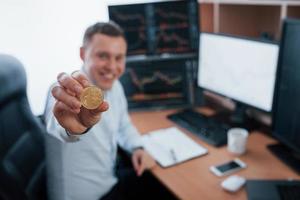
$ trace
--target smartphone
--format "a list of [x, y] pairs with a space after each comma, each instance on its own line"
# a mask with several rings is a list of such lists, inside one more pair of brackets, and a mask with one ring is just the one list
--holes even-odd
[[219, 165], [212, 166], [210, 167], [210, 171], [211, 171], [217, 176], [222, 176], [230, 174], [244, 168], [246, 168], [246, 164], [242, 161], [237, 158], [233, 160]]

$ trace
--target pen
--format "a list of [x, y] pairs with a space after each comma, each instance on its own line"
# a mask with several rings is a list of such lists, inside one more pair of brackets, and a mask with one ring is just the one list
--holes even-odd
[[173, 161], [176, 163], [177, 161], [176, 153], [175, 153], [174, 149], [171, 148], [170, 151]]

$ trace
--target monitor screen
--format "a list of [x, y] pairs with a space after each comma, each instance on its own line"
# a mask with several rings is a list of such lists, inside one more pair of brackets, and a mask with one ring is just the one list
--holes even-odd
[[189, 86], [191, 83], [192, 78], [189, 79], [191, 67], [189, 59], [174, 59], [170, 60], [156, 60], [145, 62], [142, 60], [139, 62], [127, 62], [126, 71], [120, 79], [125, 91], [125, 93], [128, 103], [130, 109], [162, 107], [179, 106], [188, 105], [190, 100], [190, 95]]
[[198, 49], [198, 2], [195, 0], [188, 0], [190, 1], [180, 0], [174, 1], [165, 1], [139, 4], [119, 5], [109, 5], [109, 17], [123, 28], [125, 32], [125, 36], [128, 42], [128, 55], [147, 54], [178, 53], [196, 53]]
[[266, 111], [271, 111], [272, 108], [273, 96], [279, 48], [277, 44], [222, 35], [202, 33], [200, 35], [199, 59], [198, 80], [198, 86], [205, 89], [212, 91], [240, 102], [260, 109]]
[[281, 42], [280, 54], [279, 58], [278, 67], [276, 87], [274, 98], [273, 127], [273, 132], [276, 137], [282, 142], [286, 144], [299, 152], [300, 152], [300, 83], [300, 21], [293, 20], [289, 20], [284, 23]]

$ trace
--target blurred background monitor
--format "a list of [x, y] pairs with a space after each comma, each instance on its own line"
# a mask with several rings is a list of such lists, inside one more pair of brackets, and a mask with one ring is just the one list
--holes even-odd
[[163, 1], [151, 3], [120, 5], [109, 5], [109, 18], [119, 24], [125, 31], [125, 35], [128, 42], [128, 55], [146, 54], [150, 55], [168, 53], [172, 54], [181, 53], [196, 53], [198, 48], [198, 4], [197, 0], [175, 0], [171, 1]]
[[181, 57], [172, 58], [167, 59], [153, 58], [144, 63], [144, 59], [138, 60], [133, 60], [129, 59], [127, 62], [126, 70], [124, 74], [121, 78], [121, 82], [124, 88], [129, 107], [130, 109], [147, 108], [157, 108], [184, 107], [190, 105], [192, 100], [192, 89], [191, 87], [193, 83], [192, 78], [192, 63], [191, 58]]
[[274, 153], [285, 161], [300, 173], [300, 88], [300, 47], [300, 20], [285, 20], [283, 27], [279, 58], [278, 67], [276, 87], [274, 102], [273, 123], [273, 135], [284, 145], [273, 145], [269, 147]]
[[[235, 101], [237, 105], [237, 110], [242, 107], [250, 106], [268, 112], [272, 111], [273, 96], [279, 48], [277, 44], [261, 41], [223, 35], [204, 33], [200, 33], [198, 81], [198, 86], [204, 89], [221, 95], [229, 98]], [[240, 112], [244, 112], [244, 108], [238, 111]]]

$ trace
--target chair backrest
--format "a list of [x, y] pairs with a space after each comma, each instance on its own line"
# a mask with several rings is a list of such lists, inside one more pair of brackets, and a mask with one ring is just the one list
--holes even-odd
[[26, 76], [25, 71], [21, 63], [13, 57], [6, 55], [0, 54], [0, 199], [46, 199], [45, 153], [44, 152], [44, 133], [45, 129], [40, 121], [32, 113], [29, 105], [26, 93]]

